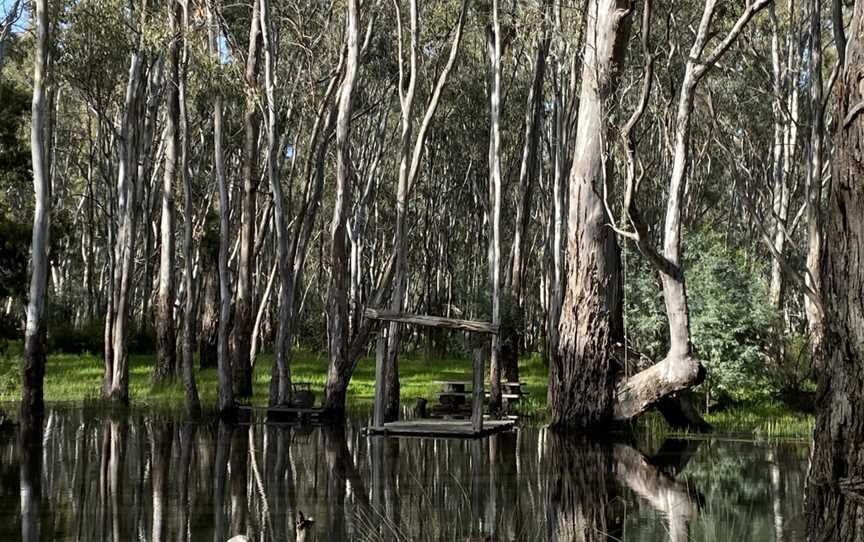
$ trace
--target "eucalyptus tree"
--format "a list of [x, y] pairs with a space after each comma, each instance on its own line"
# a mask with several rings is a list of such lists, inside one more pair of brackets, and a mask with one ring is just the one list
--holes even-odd
[[[672, 168], [667, 197], [662, 254], [654, 249], [647, 228], [637, 208], [635, 165], [630, 165], [625, 200], [628, 218], [633, 226], [633, 232], [620, 232], [634, 241], [639, 249], [660, 275], [669, 331], [669, 348], [665, 358], [654, 365], [620, 382], [617, 386], [613, 417], [618, 420], [631, 419], [664, 399], [698, 384], [704, 379], [705, 369], [694, 354], [690, 333], [690, 313], [685, 282], [681, 233], [685, 186], [690, 150], [690, 127], [697, 88], [710, 68], [716, 64], [735, 41], [747, 24], [759, 11], [768, 6], [771, 0], [759, 0], [747, 5], [736, 19], [732, 27], [705, 57], [706, 46], [717, 33], [711, 29], [717, 6], [716, 0], [708, 0], [704, 6], [697, 32], [687, 58], [678, 96], [672, 147]], [[696, 412], [685, 405], [681, 410], [687, 425], [699, 425], [703, 423]], [[640, 107], [644, 108], [647, 93], [643, 93]], [[650, 84], [651, 70], [646, 68], [645, 75]], [[639, 121], [636, 115], [633, 122]]]
[[131, 309], [130, 305], [134, 273], [137, 224], [145, 177], [149, 176], [150, 148], [162, 84], [162, 63], [160, 58], [148, 60], [142, 35], [151, 13], [146, 0], [137, 9], [134, 2], [130, 3], [129, 16], [133, 22], [135, 35], [129, 62], [128, 76], [117, 139], [118, 155], [116, 202], [116, 227], [112, 228], [113, 246], [110, 266], [112, 277], [110, 284], [105, 330], [105, 371], [103, 381], [103, 396], [124, 403], [129, 399], [128, 382], [129, 378], [128, 341]]
[[517, 321], [510, 327], [511, 335], [503, 338], [501, 361], [503, 376], [509, 382], [519, 382], [518, 358], [521, 333], [519, 328], [524, 328], [524, 281], [529, 224], [532, 208], [532, 200], [538, 173], [542, 159], [540, 146], [543, 127], [544, 97], [544, 87], [547, 63], [551, 39], [549, 24], [551, 16], [550, 2], [541, 0], [538, 7], [542, 17], [540, 32], [534, 40], [534, 50], [532, 68], [532, 76], [525, 109], [524, 121], [525, 125], [518, 181], [518, 195], [516, 201], [516, 215], [506, 288], [506, 298], [510, 308], [511, 317]]
[[157, 343], [157, 354], [153, 370], [153, 383], [159, 384], [175, 380], [177, 365], [176, 356], [177, 342], [174, 309], [176, 295], [175, 278], [176, 252], [175, 229], [176, 223], [175, 214], [174, 193], [178, 169], [180, 138], [180, 106], [179, 99], [180, 47], [178, 18], [179, 3], [172, 1], [168, 6], [171, 35], [167, 57], [167, 65], [165, 81], [165, 149], [161, 198], [160, 244], [158, 302], [156, 323]]
[[[180, 141], [179, 169], [183, 187], [183, 198], [184, 218], [183, 237], [185, 304], [183, 323], [181, 352], [182, 356], [180, 373], [186, 395], [187, 405], [194, 412], [200, 409], [200, 405], [194, 371], [195, 320], [197, 319], [197, 310], [193, 255], [193, 198], [192, 175], [189, 169], [188, 155], [190, 142], [189, 119], [187, 104], [187, 78], [189, 58], [189, 0], [178, 0], [180, 11], [179, 32], [182, 42], [178, 72], [178, 98]], [[175, 26], [178, 24], [176, 11], [171, 19]]]
[[251, 344], [251, 336], [253, 324], [253, 297], [252, 287], [255, 253], [255, 225], [256, 221], [258, 144], [260, 124], [256, 95], [260, 68], [261, 44], [260, 3], [253, 1], [244, 76], [246, 100], [246, 107], [244, 115], [244, 128], [242, 174], [243, 189], [241, 208], [240, 241], [236, 291], [231, 347], [234, 381], [238, 396], [252, 396], [252, 370], [250, 362]]
[[346, 7], [346, 51], [344, 73], [339, 93], [336, 126], [336, 157], [335, 198], [330, 229], [330, 244], [331, 276], [328, 291], [328, 302], [329, 328], [328, 349], [330, 358], [325, 389], [324, 407], [331, 410], [344, 410], [344, 396], [351, 374], [345, 375], [346, 370], [351, 364], [349, 353], [348, 273], [349, 263], [347, 253], [347, 222], [349, 206], [351, 199], [351, 180], [349, 176], [350, 146], [350, 126], [353, 108], [353, 96], [358, 77], [359, 57], [359, 35], [360, 11], [359, 0], [348, 0]]
[[276, 85], [275, 77], [276, 63], [274, 28], [271, 18], [269, 2], [265, 0], [260, 0], [260, 30], [263, 41], [266, 101], [267, 105], [267, 171], [274, 204], [274, 225], [277, 241], [277, 258], [280, 282], [279, 289], [279, 314], [278, 329], [275, 348], [275, 366], [274, 375], [279, 377], [275, 397], [271, 393], [270, 404], [285, 404], [291, 400], [291, 377], [289, 361], [290, 343], [291, 310], [293, 281], [289, 256], [289, 245], [284, 196], [278, 170], [277, 155], [279, 151], [278, 135]]
[[[48, 0], [35, 0], [34, 5], [34, 25], [36, 33], [36, 49], [34, 57], [32, 109], [30, 139], [35, 201], [31, 250], [31, 266], [22, 369], [22, 386], [21, 415], [26, 420], [39, 418], [44, 410], [43, 386], [46, 358], [46, 326], [44, 316], [48, 275], [50, 235], [50, 214], [51, 200], [49, 175], [50, 165], [45, 132], [45, 108], [47, 88], [50, 82]], [[33, 424], [41, 426], [41, 421]]]
[[830, 186], [826, 240], [822, 265], [825, 306], [824, 339], [817, 404], [817, 417], [807, 490], [807, 536], [811, 539], [849, 541], [861, 539], [864, 534], [860, 520], [863, 508], [860, 496], [860, 477], [864, 464], [860, 451], [864, 442], [864, 430], [860, 406], [864, 400], [864, 328], [861, 324], [861, 316], [864, 312], [864, 284], [861, 270], [864, 251], [864, 179], [861, 174], [864, 158], [861, 150], [864, 139], [863, 92], [859, 83], [864, 64], [864, 2], [858, 1], [854, 4], [852, 21], [837, 93], [837, 120], [832, 159], [834, 179]]
[[613, 0], [592, 0], [588, 2], [577, 131], [569, 180], [569, 201], [567, 258], [569, 266], [559, 329], [559, 342], [550, 362], [548, 397], [554, 427], [593, 427], [607, 422], [612, 410], [614, 386], [613, 345], [622, 339], [621, 277], [617, 242], [608, 222], [601, 193], [606, 171], [604, 141], [609, 130], [607, 98], [614, 92], [626, 52], [631, 22], [631, 10], [621, 10]]
[[[234, 393], [232, 364], [229, 355], [229, 327], [231, 311], [231, 282], [228, 264], [229, 255], [230, 217], [230, 204], [228, 186], [225, 171], [223, 97], [218, 89], [213, 100], [213, 167], [217, 183], [219, 196], [219, 224], [218, 273], [220, 299], [217, 350], [218, 392], [217, 407], [221, 414], [228, 414], [234, 407]], [[207, 4], [208, 50], [217, 65], [220, 61], [219, 41], [218, 37], [221, 33], [217, 25], [214, 4], [217, 0]]]
[[823, 346], [824, 334], [822, 291], [822, 280], [821, 264], [823, 248], [822, 207], [822, 181], [824, 157], [824, 119], [822, 63], [822, 0], [809, 0], [810, 18], [810, 44], [809, 48], [811, 129], [810, 140], [810, 165], [807, 177], [807, 200], [808, 246], [806, 266], [806, 286], [813, 292], [813, 296], [805, 296], [805, 308], [807, 316], [811, 354], [817, 367], [822, 357], [819, 352]]
[[[402, 10], [399, 4], [395, 4], [396, 11], [399, 76], [399, 94], [401, 113], [401, 137], [399, 149], [399, 165], [397, 191], [395, 236], [396, 272], [390, 302], [390, 311], [401, 312], [406, 294], [408, 275], [408, 230], [407, 217], [409, 210], [409, 197], [417, 181], [428, 134], [448, 79], [456, 61], [462, 38], [469, 0], [463, 0], [454, 31], [451, 47], [445, 64], [438, 76], [427, 103], [416, 137], [414, 137], [414, 106], [419, 76], [418, 56], [420, 52], [420, 18], [417, 0], [409, 0], [409, 61], [406, 75], [403, 57], [404, 42], [402, 24]], [[398, 355], [400, 344], [400, 324], [391, 322], [386, 335], [380, 333], [378, 339], [386, 344], [385, 381], [385, 419], [392, 420], [398, 417], [399, 398]]]

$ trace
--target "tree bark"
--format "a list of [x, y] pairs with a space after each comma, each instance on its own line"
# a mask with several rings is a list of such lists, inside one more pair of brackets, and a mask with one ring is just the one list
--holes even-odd
[[274, 227], [276, 231], [278, 268], [280, 280], [278, 297], [279, 315], [274, 364], [278, 378], [274, 397], [272, 385], [269, 401], [271, 405], [289, 403], [291, 399], [291, 383], [290, 360], [291, 354], [290, 331], [292, 323], [293, 281], [289, 249], [288, 230], [283, 192], [279, 177], [277, 156], [278, 150], [278, 133], [275, 71], [276, 67], [274, 47], [273, 26], [270, 21], [268, 0], [260, 0], [260, 23], [264, 46], [266, 95], [267, 99], [267, 169], [274, 205]]
[[864, 419], [860, 407], [864, 400], [864, 327], [861, 320], [864, 310], [864, 219], [864, 117], [854, 110], [864, 99], [860, 82], [864, 74], [864, 2], [855, 2], [845, 64], [837, 93], [837, 130], [834, 136], [833, 181], [830, 189], [825, 250], [822, 266], [824, 282], [825, 316], [825, 337], [817, 397], [817, 416], [807, 493], [807, 534], [811, 540], [855, 541], [864, 537], [861, 518], [864, 513], [864, 456], [860, 453], [864, 445]]
[[166, 99], [165, 136], [166, 143], [161, 196], [160, 247], [160, 259], [157, 316], [156, 320], [157, 352], [152, 378], [154, 385], [161, 385], [173, 381], [176, 375], [177, 363], [176, 357], [177, 341], [174, 314], [176, 291], [174, 272], [176, 260], [174, 187], [178, 169], [180, 108], [178, 87], [179, 79], [179, 33], [177, 33], [179, 4], [173, 1], [169, 7], [169, 23], [172, 34], [169, 46], [165, 95]]
[[260, 5], [256, 0], [252, 7], [251, 23], [245, 71], [246, 97], [246, 109], [244, 117], [244, 139], [242, 172], [243, 192], [241, 206], [240, 249], [234, 321], [231, 344], [234, 382], [237, 395], [241, 397], [248, 397], [252, 395], [252, 373], [250, 361], [251, 335], [253, 324], [253, 304], [252, 283], [254, 270], [256, 205], [258, 177], [257, 173], [259, 120], [256, 92], [261, 46]]
[[359, 56], [359, 0], [348, 0], [346, 10], [346, 43], [347, 51], [336, 124], [336, 184], [334, 208], [330, 229], [331, 242], [330, 246], [331, 278], [328, 290], [329, 336], [328, 346], [330, 359], [325, 389], [324, 408], [334, 412], [343, 412], [351, 364], [348, 351], [349, 343], [348, 281], [347, 222], [351, 201], [350, 156], [350, 124], [353, 106], [353, 94], [357, 79]]
[[[492, 323], [500, 328], [501, 322], [501, 220], [502, 196], [500, 121], [502, 41], [501, 30], [499, 22], [499, 0], [492, 0], [492, 26], [487, 28], [487, 48], [490, 64], [490, 86], [489, 90], [490, 108], [489, 184], [489, 242], [488, 257]], [[498, 334], [491, 336], [490, 367], [490, 390], [489, 407], [491, 413], [498, 413], [502, 408], [501, 385], [501, 338]]]
[[553, 427], [588, 428], [604, 424], [609, 420], [613, 404], [615, 368], [612, 361], [613, 345], [623, 339], [623, 321], [619, 251], [614, 234], [609, 226], [602, 198], [598, 191], [607, 176], [603, 142], [608, 131], [606, 101], [617, 87], [617, 76], [625, 57], [631, 22], [629, 3], [613, 0], [590, 0], [587, 14], [580, 105], [574, 157], [570, 174], [568, 229], [568, 264], [567, 285], [559, 327], [559, 343], [550, 363], [549, 396]]
[[[228, 267], [230, 224], [229, 220], [230, 208], [227, 180], [225, 174], [223, 139], [223, 97], [218, 93], [214, 96], [213, 113], [214, 167], [219, 191], [219, 214], [220, 220], [218, 262], [218, 268], [220, 295], [220, 302], [217, 355], [218, 375], [218, 411], [224, 415], [235, 409], [231, 361], [228, 354], [228, 334], [231, 311], [231, 293], [230, 276]], [[212, 6], [208, 6], [209, 52], [218, 62], [220, 58], [217, 41], [215, 17]]]
[[50, 168], [45, 139], [45, 103], [49, 64], [49, 32], [47, 0], [34, 0], [34, 14], [36, 33], [36, 50], [34, 56], [31, 133], [30, 138], [35, 203], [31, 247], [31, 266], [22, 369], [22, 389], [21, 408], [22, 418], [37, 417], [41, 427], [41, 416], [44, 411], [43, 385], [46, 359], [46, 330], [44, 316], [49, 261], [48, 257], [50, 242], [50, 212], [51, 202], [49, 174]]
[[193, 205], [192, 180], [188, 165], [189, 130], [186, 103], [186, 71], [188, 63], [188, 49], [187, 34], [189, 18], [188, 1], [178, 3], [182, 9], [181, 16], [182, 57], [178, 83], [180, 143], [180, 174], [184, 192], [184, 219], [183, 240], [184, 262], [184, 281], [186, 292], [183, 326], [181, 373], [189, 412], [197, 413], [200, 409], [200, 405], [194, 371], [194, 353], [196, 321], [198, 317], [196, 284], [194, 278], [193, 243]]
[[[813, 113], [811, 121], [810, 150], [810, 166], [808, 176], [807, 199], [808, 241], [806, 284], [817, 296], [821, 295], [823, 283], [821, 269], [823, 239], [822, 224], [822, 188], [823, 142], [824, 132], [822, 60], [821, 21], [822, 0], [810, 0], [810, 71], [811, 109]], [[822, 369], [819, 362], [825, 359], [820, 352], [824, 345], [824, 328], [822, 308], [805, 295], [804, 300], [808, 326], [812, 364], [813, 368], [818, 370]]]

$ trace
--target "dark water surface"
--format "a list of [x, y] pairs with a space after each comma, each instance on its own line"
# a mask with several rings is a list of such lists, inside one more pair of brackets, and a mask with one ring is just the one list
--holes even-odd
[[[540, 427], [529, 427], [477, 441], [409, 439], [397, 440], [362, 436], [363, 419], [350, 420], [344, 428], [301, 429], [261, 423], [234, 427], [214, 421], [192, 424], [177, 418], [135, 412], [124, 415], [94, 414], [75, 409], [53, 408], [46, 415], [44, 429], [22, 437], [17, 429], [0, 433], [0, 540], [91, 541], [225, 541], [237, 534], [248, 534], [253, 542], [277, 541], [414, 540], [423, 541], [510, 540], [745, 541], [804, 541], [802, 515], [808, 448], [806, 443], [759, 443], [741, 439], [669, 440], [638, 445], [589, 443], [579, 439], [559, 437]], [[312, 527], [297, 531], [294, 519], [299, 511], [316, 519]]]

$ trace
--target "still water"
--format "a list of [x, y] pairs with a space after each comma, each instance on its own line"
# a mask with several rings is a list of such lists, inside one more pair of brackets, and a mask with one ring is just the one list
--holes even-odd
[[[575, 540], [678, 541], [803, 541], [803, 496], [809, 445], [720, 438], [632, 443], [600, 443], [556, 436], [543, 428], [529, 426], [479, 441], [408, 439], [397, 440], [363, 436], [364, 418], [351, 419], [344, 428], [304, 428], [258, 423], [233, 427], [214, 421], [192, 424], [179, 417], [132, 412], [122, 416], [57, 407], [48, 410], [41, 434], [21, 436], [16, 429], [0, 433], [0, 540], [91, 541], [225, 541], [237, 534], [247, 534], [252, 541], [456, 541]], [[308, 520], [298, 528], [296, 520], [300, 512]]]

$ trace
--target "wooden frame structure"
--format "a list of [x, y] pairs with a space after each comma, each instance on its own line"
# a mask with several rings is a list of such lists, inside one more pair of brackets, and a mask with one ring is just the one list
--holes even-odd
[[[384, 423], [385, 356], [384, 341], [378, 341], [376, 352], [374, 412], [372, 426], [367, 429], [370, 434], [401, 436], [452, 437], [473, 438], [480, 437], [511, 428], [515, 423], [510, 420], [489, 420], [484, 422], [483, 415], [484, 397], [485, 352], [483, 348], [475, 348], [472, 356], [473, 374], [472, 406], [470, 423], [462, 420], [420, 420]], [[393, 322], [445, 329], [451, 329], [487, 335], [497, 335], [500, 329], [497, 325], [487, 322], [466, 320], [393, 312], [368, 308], [363, 312], [366, 318], [382, 322]]]

